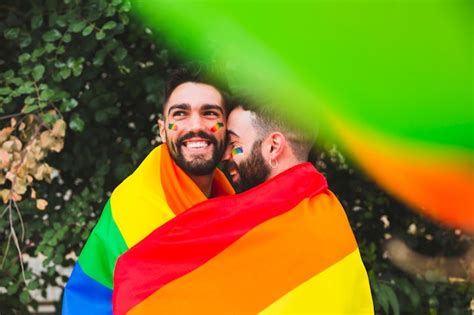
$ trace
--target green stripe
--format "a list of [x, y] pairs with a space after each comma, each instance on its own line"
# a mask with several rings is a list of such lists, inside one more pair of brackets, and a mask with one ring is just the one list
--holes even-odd
[[[221, 1], [161, 0], [151, 1], [135, 0], [133, 9], [145, 19], [147, 26], [157, 27], [158, 33], [180, 48], [190, 59], [208, 61], [210, 65], [223, 70], [222, 77], [231, 80], [230, 85], [264, 98], [264, 105], [273, 104], [296, 123], [311, 127], [320, 116], [318, 108], [324, 106], [343, 118], [390, 137], [406, 138], [409, 142], [422, 142], [436, 146], [474, 151], [472, 28], [473, 1], [297, 1], [297, 5], [289, 1], [247, 1], [235, 0]], [[327, 131], [332, 125], [326, 121], [321, 131]]]
[[79, 258], [79, 262], [84, 272], [89, 276], [100, 283], [109, 288], [113, 288], [113, 273], [117, 259], [121, 254], [125, 252], [128, 248], [112, 216], [110, 199], [109, 199], [96, 226], [92, 232], [83, 249]]

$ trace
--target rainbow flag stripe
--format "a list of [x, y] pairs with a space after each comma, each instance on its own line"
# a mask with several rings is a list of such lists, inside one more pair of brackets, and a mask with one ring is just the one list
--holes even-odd
[[211, 129], [212, 132], [215, 132], [224, 126], [225, 125], [221, 122], [217, 122]]
[[231, 150], [231, 155], [234, 156], [238, 154], [244, 153], [243, 152], [243, 148], [241, 147], [236, 147]]
[[115, 314], [330, 314], [374, 314], [368, 278], [359, 253], [358, 247], [344, 211], [337, 199], [327, 188], [326, 180], [310, 163], [303, 163], [252, 189], [236, 196], [216, 198], [195, 206], [166, 223], [119, 258], [114, 277], [113, 305]]
[[[63, 314], [112, 314], [113, 271], [118, 257], [140, 241], [157, 228], [192, 206], [207, 199], [195, 184], [171, 159], [166, 146], [162, 145], [151, 152], [132, 175], [130, 176], [115, 189], [105, 206], [101, 216], [84, 247], [68, 282], [66, 286], [63, 301]], [[213, 196], [233, 194], [232, 188], [222, 173], [217, 170], [213, 187]]]
[[175, 131], [177, 130], [177, 125], [173, 123], [169, 123], [168, 125], [168, 129]]

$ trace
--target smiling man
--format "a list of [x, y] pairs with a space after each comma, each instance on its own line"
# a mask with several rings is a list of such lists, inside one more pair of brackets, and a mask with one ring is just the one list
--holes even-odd
[[184, 71], [175, 75], [168, 84], [162, 118], [158, 123], [163, 144], [154, 149], [131, 175], [116, 188], [106, 204], [99, 220], [83, 249], [65, 289], [62, 312], [66, 314], [112, 314], [113, 274], [118, 257], [135, 245], [156, 229], [194, 205], [212, 197], [233, 194], [233, 190], [224, 175], [216, 167], [222, 157], [225, 147], [227, 109], [223, 93], [198, 75]]
[[210, 197], [212, 178], [217, 165], [223, 156], [225, 145], [225, 131], [226, 111], [223, 96], [214, 86], [197, 82], [184, 82], [176, 87], [169, 96], [163, 110], [163, 120], [159, 120], [160, 135], [163, 142], [167, 144], [170, 154], [179, 167], [186, 172], [206, 195]]

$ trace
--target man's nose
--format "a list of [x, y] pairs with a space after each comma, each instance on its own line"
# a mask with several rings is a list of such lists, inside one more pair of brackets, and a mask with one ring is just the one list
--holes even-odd
[[189, 121], [189, 130], [192, 131], [196, 132], [198, 131], [202, 131], [206, 126], [202, 118], [199, 114], [192, 114]]
[[231, 147], [229, 144], [228, 147], [227, 145], [223, 156], [222, 161], [228, 161], [232, 158], [231, 153]]

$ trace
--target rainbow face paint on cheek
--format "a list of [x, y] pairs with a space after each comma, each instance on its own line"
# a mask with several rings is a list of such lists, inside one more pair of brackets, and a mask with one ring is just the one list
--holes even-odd
[[225, 125], [221, 122], [217, 122], [211, 129], [212, 132], [215, 132], [224, 126]]
[[173, 123], [169, 123], [168, 125], [168, 129], [171, 130], [176, 131], [177, 129], [177, 125]]
[[242, 154], [243, 152], [243, 151], [242, 147], [235, 147], [237, 148], [233, 148], [231, 152], [231, 156], [233, 157], [238, 154]]

